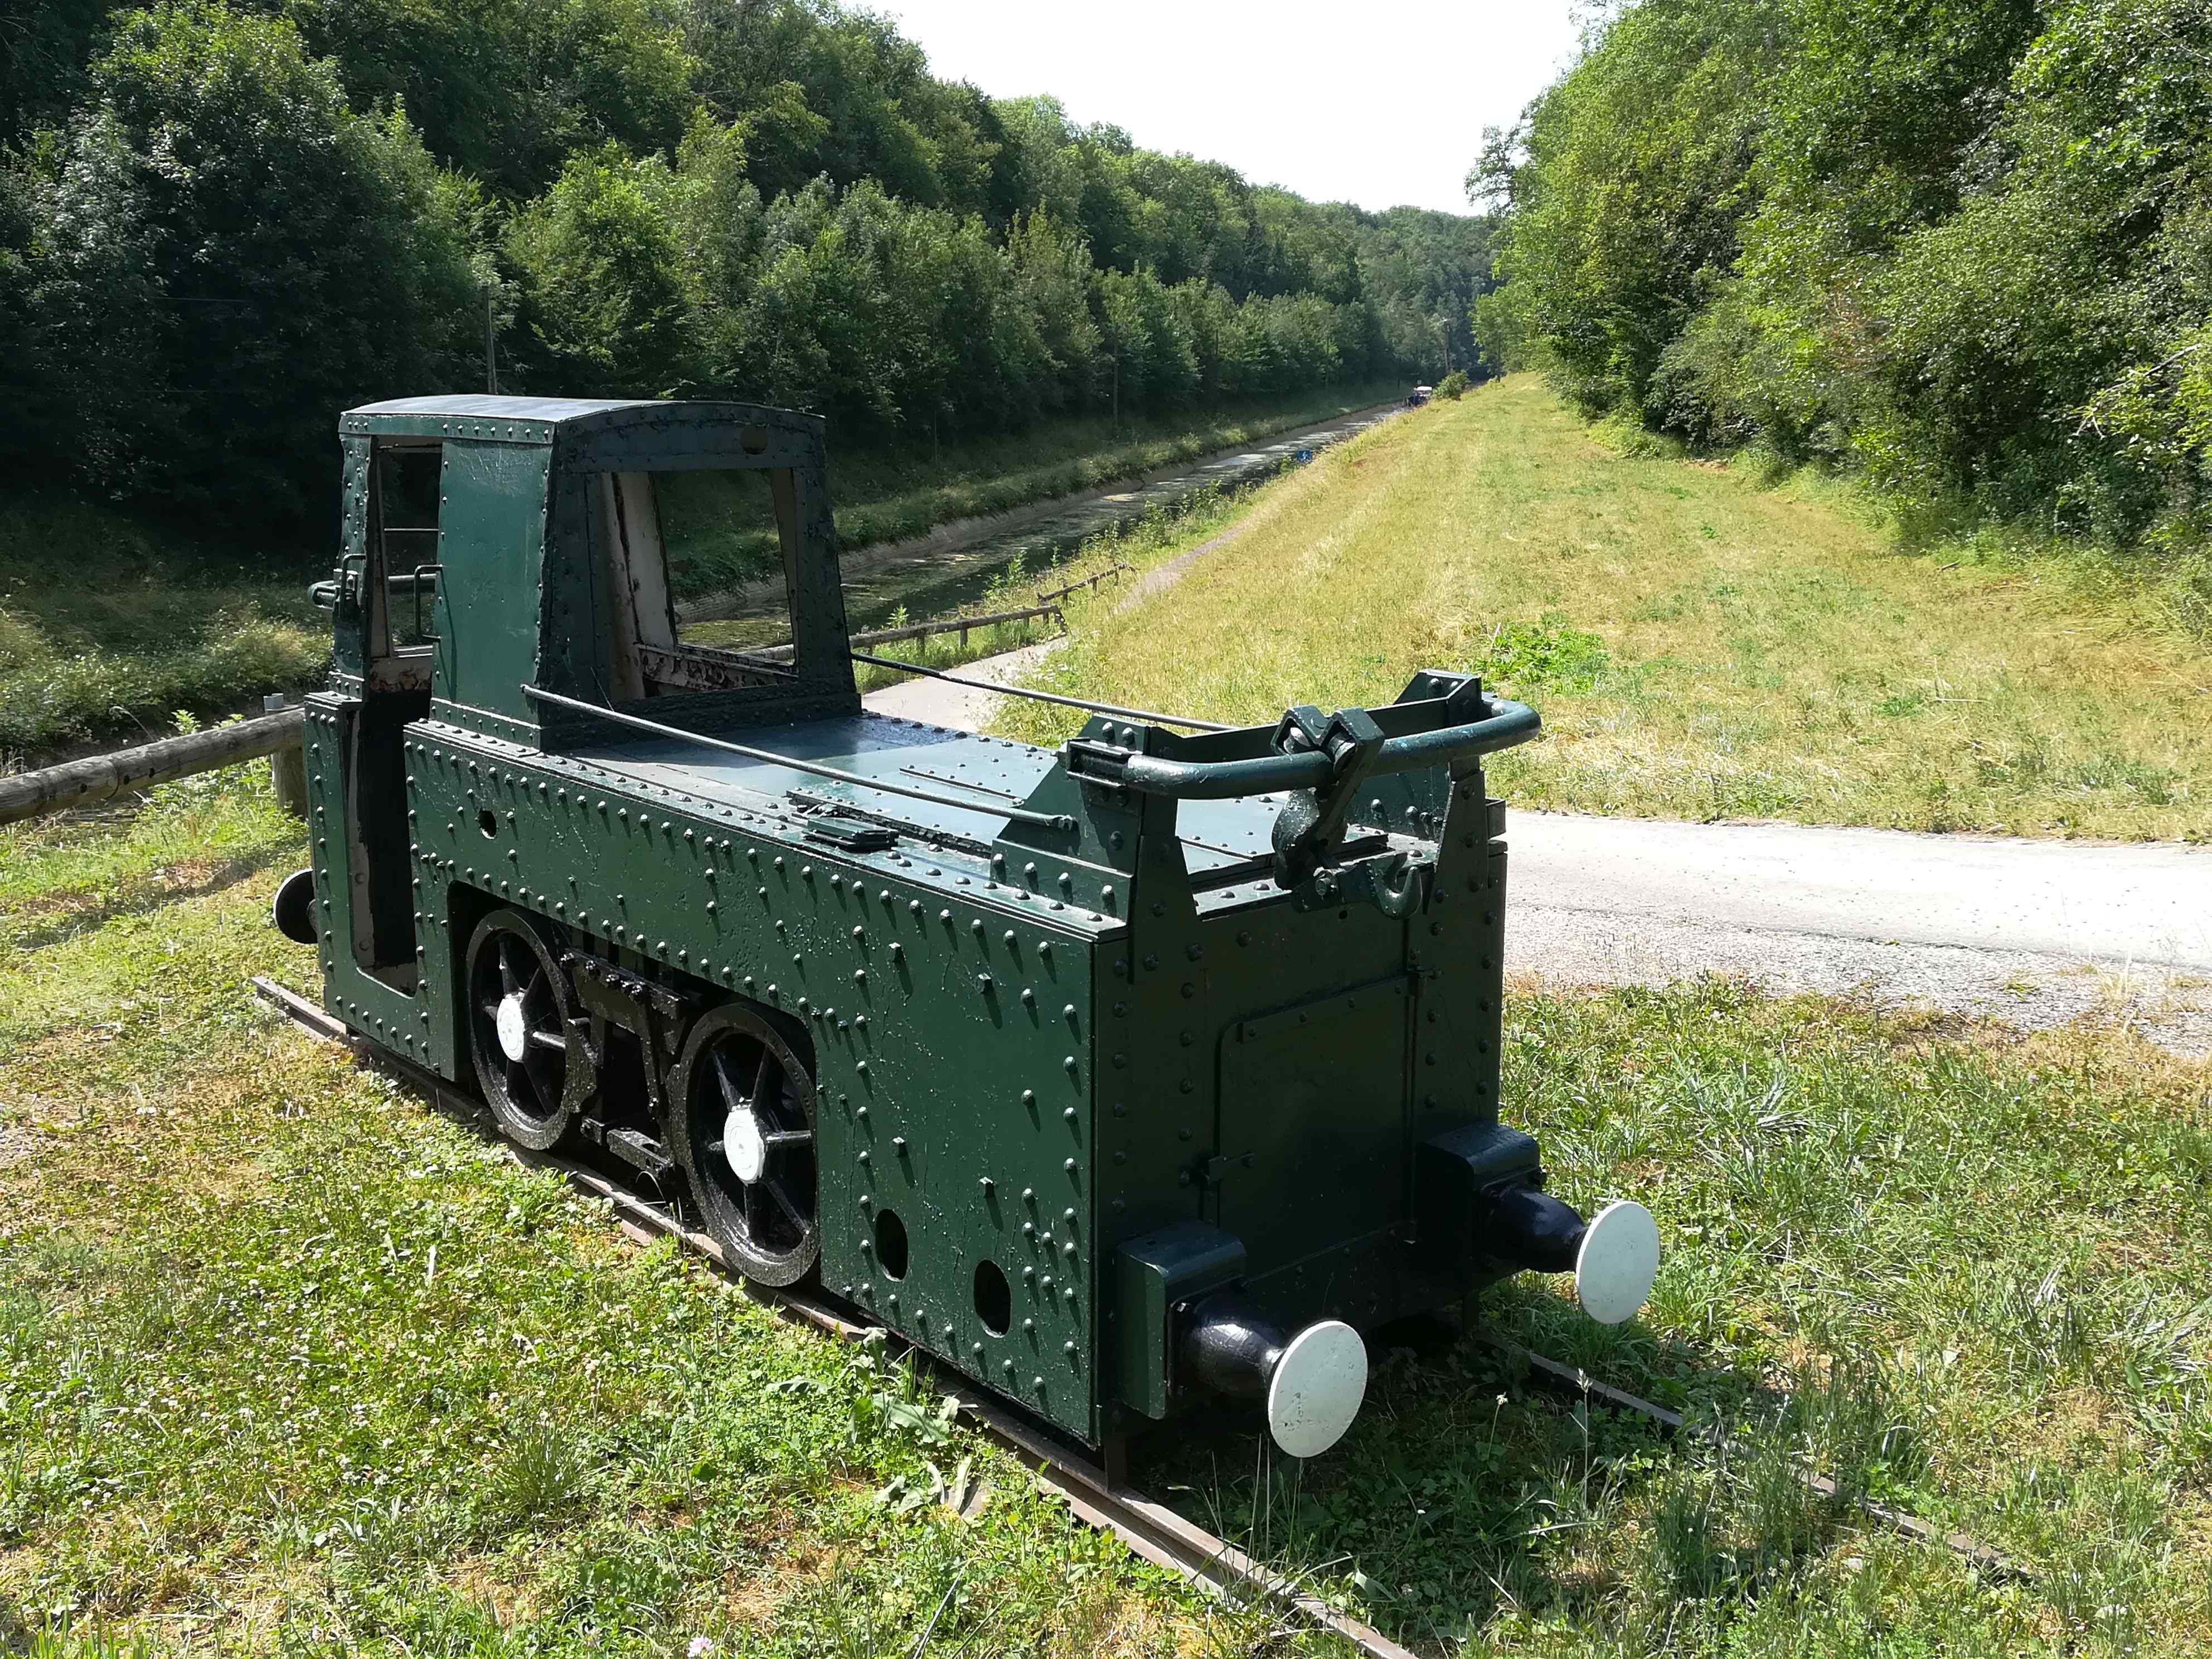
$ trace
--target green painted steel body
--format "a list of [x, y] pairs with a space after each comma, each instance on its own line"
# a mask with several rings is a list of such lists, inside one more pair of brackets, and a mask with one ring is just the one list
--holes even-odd
[[[465, 988], [471, 933], [495, 909], [528, 914], [556, 945], [674, 993], [660, 1053], [681, 1048], [684, 1020], [733, 999], [769, 1011], [815, 1073], [819, 1275], [823, 1287], [1092, 1445], [1173, 1408], [1176, 1310], [1229, 1279], [1285, 1323], [1331, 1316], [1364, 1327], [1456, 1301], [1503, 1272], [1469, 1222], [1484, 1182], [1534, 1170], [1534, 1143], [1497, 1126], [1505, 846], [1477, 754], [1360, 775], [1316, 866], [1285, 888], [1274, 828], [1297, 795], [1180, 799], [1127, 781], [1148, 767], [1199, 797], [1175, 764], [1275, 763], [1285, 739], [1267, 728], [1191, 738], [1102, 717], [1062, 753], [866, 714], [853, 686], [817, 420], [744, 406], [450, 398], [374, 406], [341, 418], [346, 487], [334, 686], [308, 701], [306, 749], [325, 1006], [357, 1032], [453, 1080], [471, 1079]], [[703, 466], [769, 471], [782, 518], [797, 667], [775, 677], [679, 647], [641, 696], [613, 696], [626, 600], [610, 589], [611, 477]], [[441, 495], [430, 644], [395, 646], [390, 623], [408, 585], [384, 553], [376, 446], [434, 450]], [[608, 723], [531, 696], [533, 688], [945, 799], [928, 803]], [[1434, 675], [1375, 717], [1395, 739], [1490, 709], [1469, 682]], [[886, 1210], [902, 1224], [907, 1258], [895, 1279], [880, 1257]], [[1006, 1278], [1006, 1306], [978, 1291], [988, 1262]], [[1073, 828], [1006, 818], [1016, 803]]]

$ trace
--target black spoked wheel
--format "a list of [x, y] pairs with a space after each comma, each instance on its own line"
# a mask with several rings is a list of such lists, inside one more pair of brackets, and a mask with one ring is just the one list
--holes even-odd
[[763, 1285], [780, 1287], [799, 1283], [815, 1269], [820, 1251], [816, 1206], [815, 1088], [808, 1068], [769, 1018], [744, 1004], [730, 1004], [709, 1012], [695, 1025], [672, 1079], [676, 1150], [710, 1231], [741, 1273]]
[[502, 1132], [519, 1145], [532, 1150], [549, 1150], [569, 1131], [574, 1113], [562, 1103], [567, 1079], [568, 996], [561, 969], [538, 930], [519, 912], [501, 909], [484, 918], [474, 933], [468, 954], [467, 1008], [471, 1052], [481, 1091]]

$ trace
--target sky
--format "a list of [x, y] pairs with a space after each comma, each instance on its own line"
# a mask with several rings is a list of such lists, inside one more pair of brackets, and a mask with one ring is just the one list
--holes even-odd
[[939, 77], [971, 82], [993, 97], [1054, 94], [1079, 123], [1112, 122], [1143, 147], [1229, 163], [1256, 184], [1279, 184], [1314, 200], [1348, 200], [1370, 210], [1403, 204], [1464, 213], [1463, 178], [1478, 155], [1484, 126], [1505, 124], [1568, 63], [1577, 36], [1573, 0], [1382, 0], [1323, 5], [1303, 0], [1121, 0], [1079, 5], [1062, 0], [865, 0], [925, 50]]

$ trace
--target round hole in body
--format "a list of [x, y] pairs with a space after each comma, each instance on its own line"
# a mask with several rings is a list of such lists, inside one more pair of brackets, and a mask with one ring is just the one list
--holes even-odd
[[487, 809], [479, 811], [478, 822], [481, 831], [488, 838], [495, 837], [498, 826], [497, 817], [493, 811]]
[[1012, 1299], [1010, 1285], [1005, 1274], [995, 1262], [986, 1259], [978, 1263], [974, 1277], [974, 1302], [976, 1313], [988, 1331], [994, 1335], [1005, 1335], [1011, 1325]]
[[907, 1231], [896, 1212], [888, 1208], [878, 1208], [873, 1220], [873, 1236], [878, 1262], [887, 1277], [896, 1281], [905, 1277], [908, 1263], [908, 1244]]

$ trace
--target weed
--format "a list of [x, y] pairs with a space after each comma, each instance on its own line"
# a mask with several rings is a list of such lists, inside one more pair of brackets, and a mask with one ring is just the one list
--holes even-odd
[[1510, 620], [1493, 628], [1472, 666], [1486, 678], [1528, 692], [1547, 690], [1589, 692], [1610, 665], [1610, 656], [1599, 636], [1569, 625], [1564, 617], [1553, 613], [1534, 624]]

